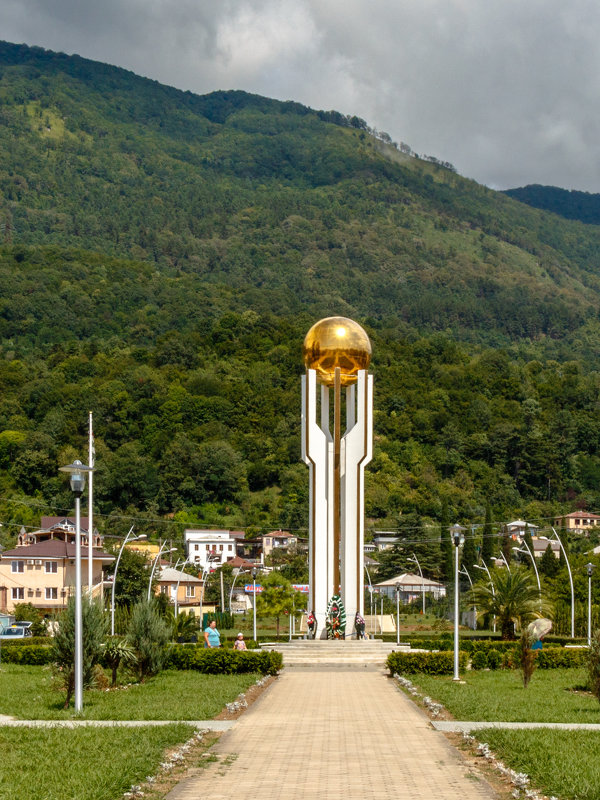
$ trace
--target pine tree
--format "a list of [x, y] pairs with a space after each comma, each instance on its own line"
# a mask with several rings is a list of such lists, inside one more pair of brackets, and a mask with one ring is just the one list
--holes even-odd
[[554, 578], [560, 569], [560, 565], [553, 552], [551, 544], [549, 542], [546, 549], [544, 552], [539, 564], [539, 572], [549, 578]]
[[489, 502], [486, 503], [485, 520], [483, 530], [483, 537], [481, 553], [481, 557], [484, 563], [489, 566], [496, 551], [496, 540], [493, 529], [491, 508]]
[[468, 571], [471, 570], [473, 564], [477, 562], [477, 549], [474, 531], [474, 529], [470, 528], [465, 531], [465, 539], [462, 554], [462, 564], [466, 567]]
[[513, 542], [507, 528], [505, 526], [502, 534], [501, 545], [502, 553], [507, 563], [510, 564], [512, 556], [512, 552]]

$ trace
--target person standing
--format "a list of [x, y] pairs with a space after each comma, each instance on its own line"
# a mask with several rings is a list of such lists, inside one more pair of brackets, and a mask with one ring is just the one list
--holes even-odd
[[248, 649], [244, 640], [243, 633], [239, 632], [237, 637], [233, 645], [233, 649], [235, 650], [244, 651]]
[[210, 648], [218, 648], [221, 646], [220, 639], [220, 634], [216, 626], [216, 620], [212, 620], [204, 631], [205, 647]]

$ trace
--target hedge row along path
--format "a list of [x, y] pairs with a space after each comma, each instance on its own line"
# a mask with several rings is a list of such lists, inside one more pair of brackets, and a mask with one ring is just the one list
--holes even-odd
[[308, 797], [320, 796], [329, 800], [398, 800], [435, 797], [447, 800], [490, 800], [497, 796], [478, 771], [466, 763], [441, 732], [435, 731], [426, 717], [378, 668], [315, 667], [286, 669], [211, 750], [218, 760], [199, 770], [193, 770], [167, 795], [167, 800], [195, 800], [206, 797], [242, 800], [304, 800]]

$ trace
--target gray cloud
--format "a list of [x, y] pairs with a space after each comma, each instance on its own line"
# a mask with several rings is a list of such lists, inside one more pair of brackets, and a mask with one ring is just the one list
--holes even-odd
[[332, 108], [359, 116], [417, 150], [455, 163], [460, 173], [499, 188], [538, 182], [600, 192], [600, 124], [597, 113], [600, 90], [600, 49], [595, 42], [600, 25], [600, 6], [588, 0], [574, 0], [569, 4], [552, 0], [368, 0], [97, 0], [93, 3], [69, 0], [4, 0], [2, 37], [15, 42], [26, 42], [115, 64], [178, 87], [202, 93], [218, 89], [238, 88], [281, 99], [293, 99], [318, 108]]

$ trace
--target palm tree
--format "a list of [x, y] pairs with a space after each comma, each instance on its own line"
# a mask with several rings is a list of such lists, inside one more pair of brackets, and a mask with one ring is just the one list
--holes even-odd
[[522, 566], [512, 567], [510, 572], [505, 568], [491, 570], [492, 586], [485, 578], [473, 586], [469, 599], [477, 606], [479, 616], [490, 614], [496, 616], [500, 623], [503, 639], [515, 639], [515, 623], [522, 627], [535, 618], [548, 615], [549, 607], [546, 601], [540, 601], [538, 588], [529, 570]]

